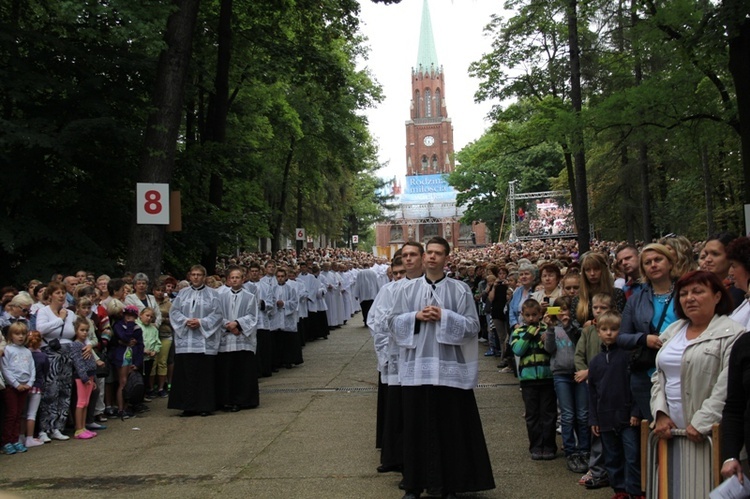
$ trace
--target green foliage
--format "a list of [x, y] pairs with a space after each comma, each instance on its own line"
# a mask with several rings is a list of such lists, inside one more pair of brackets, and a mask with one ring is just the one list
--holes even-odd
[[[211, 241], [219, 241], [219, 253], [257, 249], [258, 238], [274, 237], [277, 243], [300, 223], [312, 234], [342, 235], [355, 223], [364, 234], [379, 201], [368, 190], [374, 184], [375, 148], [360, 111], [382, 99], [380, 88], [369, 74], [355, 70], [355, 58], [365, 53], [359, 33], [357, 1], [263, 0], [236, 4], [233, 12], [227, 131], [224, 142], [208, 141], [207, 122], [214, 108], [218, 17], [221, 0], [202, 1], [185, 100], [185, 115], [171, 187], [182, 192], [183, 232], [167, 234], [164, 258], [166, 271], [182, 273], [187, 265], [199, 260]], [[158, 58], [164, 46], [163, 34], [174, 3], [167, 2], [11, 0], [0, 4], [0, 170], [3, 176], [3, 221], [0, 226], [0, 282], [15, 282], [83, 268], [118, 273], [126, 251], [129, 224], [133, 217], [135, 181]], [[208, 202], [211, 174], [223, 181], [223, 201], [220, 208]]]
[[[515, 12], [510, 19], [494, 17], [486, 28], [493, 38], [492, 50], [470, 66], [471, 73], [480, 80], [476, 100], [499, 99], [506, 105], [494, 108], [495, 125], [486, 135], [457, 155], [467, 170], [452, 180], [466, 189], [464, 200], [479, 195], [476, 205], [489, 204], [499, 177], [504, 179], [499, 165], [512, 162], [518, 153], [541, 144], [558, 144], [561, 151], [575, 153], [570, 147], [577, 130], [584, 131], [591, 220], [600, 238], [621, 239], [636, 233], [660, 234], [677, 232], [699, 240], [712, 228], [742, 232], [741, 215], [743, 178], [736, 99], [728, 69], [727, 31], [735, 26], [727, 14], [738, 3], [718, 4], [688, 0], [637, 3], [632, 11], [630, 3], [589, 1], [579, 2], [579, 34], [581, 49], [584, 108], [579, 118], [570, 111], [567, 30], [563, 0], [511, 0], [505, 4]], [[568, 170], [552, 171], [549, 187], [563, 190], [569, 185]], [[521, 181], [520, 192], [534, 191], [519, 171], [508, 167], [504, 171]], [[650, 199], [651, 212], [644, 212], [643, 193]], [[645, 156], [647, 183], [639, 165]], [[476, 151], [491, 150], [482, 159]], [[499, 142], [503, 147], [486, 147]], [[697, 208], [686, 212], [685, 205]], [[713, 208], [707, 208], [707, 195]]]

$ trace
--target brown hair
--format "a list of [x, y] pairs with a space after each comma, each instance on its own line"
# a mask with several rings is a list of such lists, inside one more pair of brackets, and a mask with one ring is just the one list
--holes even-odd
[[687, 273], [681, 278], [677, 282], [675, 286], [675, 296], [678, 297], [674, 305], [676, 316], [681, 319], [689, 320], [686, 315], [682, 307], [681, 300], [679, 299], [681, 290], [689, 285], [696, 284], [702, 285], [710, 287], [713, 293], [720, 293], [721, 297], [714, 310], [715, 314], [720, 315], [729, 315], [734, 310], [732, 298], [718, 276], [711, 272], [698, 270]]

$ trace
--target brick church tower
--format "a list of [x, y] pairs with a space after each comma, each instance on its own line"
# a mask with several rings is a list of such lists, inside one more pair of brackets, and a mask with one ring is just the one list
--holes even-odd
[[438, 62], [427, 0], [424, 0], [422, 14], [417, 64], [412, 70], [411, 80], [412, 92], [410, 118], [406, 123], [406, 146], [407, 176], [451, 173], [454, 169], [453, 130], [451, 120], [447, 115], [444, 72]]

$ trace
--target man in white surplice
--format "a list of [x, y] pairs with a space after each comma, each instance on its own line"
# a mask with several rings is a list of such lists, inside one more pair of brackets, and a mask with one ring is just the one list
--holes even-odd
[[451, 497], [456, 493], [491, 489], [495, 486], [480, 417], [473, 391], [478, 379], [478, 343], [479, 321], [471, 290], [465, 283], [445, 277], [444, 267], [451, 248], [444, 238], [436, 237], [427, 242], [423, 258], [425, 277], [401, 281], [393, 286], [393, 304], [389, 317], [389, 329], [399, 347], [399, 379], [402, 391], [404, 459], [403, 468], [405, 498], [417, 498], [422, 490], [439, 488], [443, 497]]
[[218, 294], [222, 320], [221, 340], [217, 362], [216, 390], [217, 406], [235, 413], [242, 408], [258, 407], [259, 403], [258, 390], [258, 366], [256, 360], [258, 305], [254, 294], [243, 288], [243, 273], [239, 267], [233, 266], [228, 269], [226, 290]]
[[206, 269], [200, 265], [194, 265], [189, 272], [190, 286], [180, 291], [173, 302], [169, 315], [174, 332], [175, 360], [172, 388], [167, 407], [182, 410], [182, 416], [209, 415], [215, 408], [215, 364], [220, 342], [221, 315], [216, 291], [205, 285]]

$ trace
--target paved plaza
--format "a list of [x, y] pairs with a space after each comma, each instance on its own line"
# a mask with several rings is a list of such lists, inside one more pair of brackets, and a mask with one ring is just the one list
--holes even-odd
[[[375, 415], [377, 392], [376, 361], [369, 332], [363, 325], [359, 314], [348, 325], [332, 332], [329, 340], [319, 340], [304, 347], [305, 364], [261, 380], [261, 407], [237, 413], [217, 413], [212, 417], [179, 418], [178, 411], [166, 410], [167, 399], [154, 399], [146, 416], [124, 421], [110, 420], [108, 429], [91, 441], [54, 442], [15, 456], [0, 455], [0, 490], [19, 497], [78, 498], [82, 497], [235, 498], [399, 498], [404, 494], [397, 489], [400, 474], [378, 474], [379, 454], [374, 447]], [[562, 457], [552, 461], [531, 461], [528, 454], [521, 396], [514, 376], [497, 372], [495, 358], [480, 357], [480, 386], [475, 391], [493, 466], [496, 490], [459, 496], [466, 498], [611, 498], [611, 489], [587, 491], [576, 483], [579, 476], [567, 471]]]

